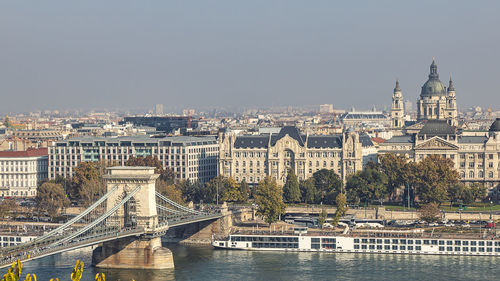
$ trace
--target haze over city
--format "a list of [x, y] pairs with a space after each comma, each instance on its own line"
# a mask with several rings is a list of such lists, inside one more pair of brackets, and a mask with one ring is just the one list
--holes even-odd
[[0, 58], [0, 113], [19, 112], [41, 109], [81, 109], [104, 108], [145, 109], [156, 103], [163, 103], [168, 111], [177, 108], [292, 106], [330, 103], [336, 108], [351, 108], [390, 107], [394, 82], [398, 77], [405, 98], [415, 103], [422, 85], [426, 81], [432, 57], [436, 59], [441, 80], [446, 82], [452, 73], [460, 109], [476, 105], [488, 107], [497, 97], [496, 82], [500, 73], [500, 57], [496, 55], [500, 39], [498, 28], [500, 3], [493, 1], [472, 2], [442, 1], [422, 1], [407, 3], [396, 1], [339, 2], [333, 1], [289, 1], [87, 1], [76, 3], [64, 1], [1, 1], [0, 6], [0, 36], [2, 43]]

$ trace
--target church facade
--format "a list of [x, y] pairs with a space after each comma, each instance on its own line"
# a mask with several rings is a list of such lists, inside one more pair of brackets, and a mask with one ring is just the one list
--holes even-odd
[[398, 81], [394, 90], [391, 117], [393, 130], [401, 130], [405, 134], [395, 136], [381, 144], [379, 148], [379, 154], [390, 153], [404, 155], [412, 161], [417, 162], [430, 155], [440, 155], [453, 161], [455, 168], [459, 173], [461, 181], [467, 183], [482, 183], [489, 188], [489, 198], [499, 201], [500, 197], [500, 119], [496, 119], [490, 127], [489, 131], [482, 134], [468, 135], [458, 128], [458, 114], [455, 91], [451, 77], [447, 88], [440, 82], [435, 61], [433, 60], [428, 78], [422, 87], [417, 103], [417, 123], [407, 127], [401, 124], [403, 111], [400, 107], [402, 100], [402, 94]]

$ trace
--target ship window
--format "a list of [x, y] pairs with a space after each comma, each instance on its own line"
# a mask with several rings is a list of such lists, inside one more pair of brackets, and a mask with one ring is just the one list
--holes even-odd
[[376, 241], [377, 244], [382, 244], [382, 239], [377, 239], [377, 243]]
[[382, 250], [382, 245], [377, 245], [377, 250]]
[[400, 246], [400, 250], [406, 250], [406, 247], [404, 246]]
[[441, 240], [439, 240], [439, 245], [444, 245], [445, 243], [445, 241]]
[[480, 241], [478, 242], [479, 246], [484, 246], [485, 245], [484, 241]]
[[447, 241], [447, 245], [452, 245], [453, 243], [453, 241]]
[[406, 244], [406, 239], [400, 239], [400, 244]]
[[439, 249], [439, 251], [444, 251], [445, 247], [444, 246], [440, 246]]
[[492, 246], [493, 245], [492, 241], [488, 241], [487, 244], [487, 246]]
[[421, 246], [416, 246], [416, 250], [419, 251], [421, 251]]
[[461, 241], [459, 240], [455, 240], [455, 245], [461, 245]]
[[495, 248], [495, 252], [500, 252], [500, 248]]
[[375, 239], [369, 239], [369, 243], [374, 244], [375, 243]]
[[471, 241], [470, 244], [472, 246], [476, 246], [477, 242], [475, 241]]
[[390, 239], [385, 239], [384, 242], [386, 244], [390, 244]]
[[463, 247], [462, 250], [464, 252], [468, 252], [468, 247]]
[[428, 240], [423, 240], [424, 245], [429, 245], [430, 243], [430, 241]]
[[311, 244], [311, 248], [314, 249], [320, 249], [320, 244]]
[[311, 238], [311, 243], [319, 243], [320, 242], [320, 238]]
[[469, 242], [467, 241], [463, 241], [463, 243], [461, 243], [465, 246], [468, 246]]
[[390, 246], [389, 245], [385, 245], [384, 248], [386, 250], [390, 250]]
[[354, 249], [359, 249], [361, 247], [358, 245], [354, 245]]
[[476, 252], [477, 251], [476, 247], [472, 247], [470, 248], [471, 252]]
[[362, 245], [362, 249], [367, 249], [367, 245]]
[[362, 243], [368, 243], [368, 239], [362, 239]]
[[392, 242], [394, 244], [398, 244], [398, 239], [393, 239]]
[[413, 245], [413, 240], [408, 240], [407, 243], [411, 245], [412, 243]]
[[408, 250], [411, 251], [413, 250], [413, 246], [408, 246]]
[[359, 239], [357, 237], [355, 240], [354, 238], [354, 243], [359, 243]]
[[436, 240], [431, 240], [431, 244], [433, 245], [437, 245], [438, 243], [438, 241]]
[[452, 251], [453, 249], [453, 247], [447, 247], [447, 251]]
[[460, 251], [460, 247], [455, 247], [455, 251]]
[[492, 248], [487, 248], [487, 252], [492, 252]]
[[397, 245], [393, 245], [392, 248], [392, 250], [397, 250], [398, 248], [398, 246]]
[[[375, 245], [369, 245], [369, 249], [374, 250], [375, 249]], [[490, 247], [489, 249], [491, 249]]]
[[484, 247], [479, 247], [479, 252], [484, 252]]
[[421, 240], [415, 240], [415, 244], [420, 245], [421, 244]]

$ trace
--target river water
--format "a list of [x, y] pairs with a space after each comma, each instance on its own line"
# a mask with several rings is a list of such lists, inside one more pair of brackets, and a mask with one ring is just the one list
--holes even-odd
[[38, 280], [42, 281], [57, 277], [61, 280], [68, 280], [77, 258], [85, 262], [83, 281], [93, 281], [97, 272], [105, 272], [107, 281], [128, 281], [134, 279], [138, 281], [195, 280], [313, 280], [468, 280], [498, 280], [500, 272], [500, 257], [423, 256], [411, 255], [328, 253], [301, 253], [267, 252], [228, 250], [215, 250], [208, 246], [186, 246], [174, 244], [166, 244], [174, 253], [175, 269], [171, 270], [152, 271], [136, 270], [97, 270], [90, 265], [91, 257], [91, 252], [90, 248], [57, 255], [26, 263], [23, 269], [24, 274], [31, 272], [37, 274]]

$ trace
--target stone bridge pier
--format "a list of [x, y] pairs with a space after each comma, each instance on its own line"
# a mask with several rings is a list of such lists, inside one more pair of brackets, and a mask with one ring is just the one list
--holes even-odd
[[[124, 205], [117, 210], [116, 215], [106, 223], [110, 226], [122, 228], [129, 228], [140, 227], [145, 229], [145, 231], [153, 233], [158, 223], [158, 219], [156, 205], [155, 182], [159, 175], [155, 174], [153, 167], [113, 167], [108, 169], [108, 174], [104, 176], [108, 191], [116, 187], [115, 191], [107, 200], [107, 210], [111, 209], [138, 187], [141, 188]], [[139, 237], [127, 237], [105, 242], [94, 250], [92, 257], [92, 264], [99, 268], [156, 269], [165, 269], [174, 267], [173, 256], [169, 249], [162, 247], [160, 237], [153, 237], [141, 236]]]

